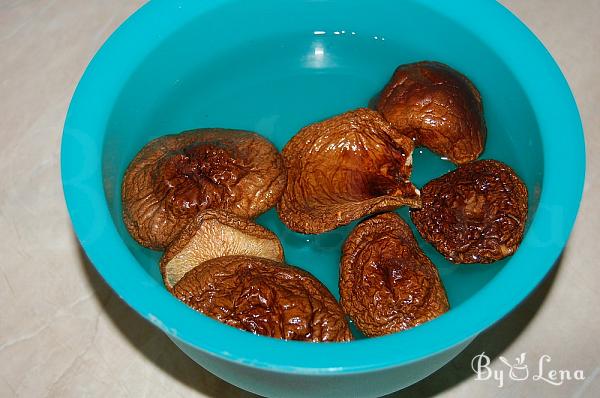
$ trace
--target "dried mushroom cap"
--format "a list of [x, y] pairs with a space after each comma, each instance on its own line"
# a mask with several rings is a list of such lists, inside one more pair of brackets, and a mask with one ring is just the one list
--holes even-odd
[[484, 149], [486, 137], [486, 126], [483, 117], [482, 101], [478, 91], [468, 78], [446, 65], [436, 62], [421, 62], [399, 66], [396, 70], [380, 96], [376, 109], [403, 134], [414, 138], [418, 145], [424, 146], [455, 163], [460, 164], [477, 159]]
[[189, 271], [204, 262], [213, 258], [231, 255], [246, 255], [266, 258], [281, 262], [284, 260], [283, 249], [277, 236], [267, 229], [250, 221], [222, 211], [209, 210], [201, 213], [189, 223], [167, 248], [161, 259], [160, 266], [162, 276], [166, 287], [170, 289]]
[[173, 294], [187, 305], [204, 314], [231, 326], [257, 334], [289, 340], [297, 340], [317, 342], [324, 341], [350, 341], [352, 337], [344, 314], [339, 304], [327, 289], [313, 276], [306, 271], [271, 260], [257, 257], [243, 256], [227, 256], [213, 259], [187, 273], [174, 287]]
[[192, 218], [205, 209], [222, 209], [244, 218], [254, 217], [274, 206], [283, 191], [286, 179], [283, 160], [277, 150], [268, 140], [253, 132], [223, 129], [198, 129], [174, 135], [163, 136], [148, 143], [131, 162], [124, 176], [122, 187], [123, 220], [133, 238], [144, 246], [155, 249], [164, 249]]
[[528, 194], [526, 186], [509, 166], [494, 160], [480, 160], [459, 167], [455, 170], [429, 182], [422, 188], [423, 209], [411, 211], [411, 217], [421, 235], [449, 260], [455, 263], [491, 263], [514, 253], [522, 240], [528, 211]]
[[368, 214], [394, 209], [404, 205], [420, 207], [419, 192], [409, 180], [412, 166], [413, 143], [410, 139], [401, 135], [375, 111], [364, 108], [345, 113], [303, 128], [289, 141], [282, 152], [287, 167], [288, 179], [286, 187], [277, 208], [281, 220], [291, 229], [298, 232], [314, 234], [331, 230]]
[[352, 231], [343, 247], [339, 284], [342, 306], [359, 329], [367, 336], [378, 336], [408, 329], [437, 317], [448, 310], [449, 306], [445, 291], [436, 268], [426, 255], [420, 249], [408, 225], [396, 213], [384, 213], [362, 222]]

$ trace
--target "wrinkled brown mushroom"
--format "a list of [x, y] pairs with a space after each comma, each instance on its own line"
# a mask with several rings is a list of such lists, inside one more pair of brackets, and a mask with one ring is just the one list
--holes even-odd
[[144, 246], [155, 249], [164, 249], [190, 220], [205, 209], [222, 209], [245, 218], [254, 217], [273, 207], [278, 200], [285, 185], [286, 176], [282, 158], [276, 149], [268, 140], [253, 132], [213, 128], [194, 130], [174, 135], [163, 136], [148, 143], [131, 162], [125, 174], [122, 185], [123, 219], [128, 230], [135, 240]]
[[317, 342], [324, 341], [350, 341], [352, 337], [344, 314], [339, 304], [327, 289], [313, 276], [306, 271], [271, 260], [257, 257], [243, 256], [227, 256], [212, 259], [188, 272], [175, 286], [173, 290], [174, 295], [189, 306], [204, 314], [231, 326], [257, 334], [289, 340], [297, 340]]
[[411, 211], [411, 218], [421, 235], [449, 260], [455, 263], [491, 263], [514, 253], [522, 240], [528, 211], [528, 194], [526, 186], [509, 166], [494, 160], [480, 160], [459, 167], [455, 170], [429, 182], [422, 188], [423, 209]]
[[479, 92], [468, 78], [446, 65], [436, 62], [420, 62], [399, 66], [384, 89], [375, 108], [401, 133], [415, 139], [417, 144], [425, 147], [457, 164], [461, 164], [477, 159], [484, 149], [486, 137], [486, 126], [483, 117], [482, 101]]
[[339, 285], [342, 305], [345, 311], [366, 336], [378, 336], [408, 329], [435, 318], [447, 311], [449, 306], [445, 291], [436, 268], [426, 255], [420, 249], [408, 225], [395, 213], [385, 213], [361, 222], [350, 234], [343, 247]]
[[201, 213], [191, 221], [166, 249], [159, 264], [166, 288], [170, 289], [189, 271], [204, 262], [213, 258], [231, 255], [246, 255], [266, 258], [281, 262], [284, 260], [283, 249], [278, 238], [274, 233], [263, 227], [250, 221], [222, 211], [214, 210], [209, 210]]
[[277, 207], [280, 218], [289, 228], [297, 232], [313, 234], [324, 232], [346, 224], [365, 215], [397, 208], [403, 205], [420, 206], [419, 192], [409, 180], [412, 166], [413, 143], [410, 139], [401, 135], [375, 111], [364, 108], [345, 113], [303, 128], [289, 141], [282, 152], [286, 164], [288, 179], [284, 193]]

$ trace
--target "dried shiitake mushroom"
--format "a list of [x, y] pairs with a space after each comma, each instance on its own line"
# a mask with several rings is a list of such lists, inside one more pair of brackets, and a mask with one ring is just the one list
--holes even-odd
[[173, 294], [187, 305], [204, 314], [231, 326], [257, 334], [289, 340], [297, 340], [317, 342], [324, 341], [350, 341], [352, 337], [344, 314], [339, 304], [331, 294], [314, 276], [303, 270], [268, 259], [248, 256], [227, 256], [212, 259], [188, 272], [173, 288]]
[[163, 136], [148, 143], [131, 162], [125, 174], [122, 185], [123, 216], [125, 225], [134, 239], [144, 246], [155, 249], [164, 249], [190, 220], [205, 209], [222, 209], [244, 218], [255, 217], [275, 205], [284, 189], [286, 178], [283, 160], [277, 150], [268, 140], [253, 132], [212, 128], [194, 130], [174, 135]]
[[429, 182], [422, 189], [423, 208], [419, 210], [411, 210], [411, 217], [421, 235], [449, 260], [455, 263], [490, 263], [515, 253], [522, 239], [528, 211], [528, 194], [526, 186], [509, 166], [494, 160], [481, 160], [460, 166], [455, 170]]
[[280, 218], [289, 228], [297, 232], [314, 234], [331, 230], [368, 214], [394, 209], [404, 205], [420, 207], [419, 192], [409, 180], [412, 167], [413, 140], [401, 135], [375, 111], [364, 108], [345, 113], [303, 128], [289, 141], [282, 152], [286, 164], [288, 179], [284, 193], [277, 207]]
[[208, 210], [201, 213], [192, 220], [165, 250], [160, 262], [161, 273], [166, 287], [170, 289], [189, 271], [204, 262], [213, 258], [231, 255], [245, 255], [262, 257], [282, 262], [284, 258], [282, 246], [277, 236], [267, 229], [248, 220], [223, 211], [215, 210]]
[[436, 62], [420, 62], [399, 66], [396, 70], [380, 96], [376, 108], [400, 133], [416, 140], [417, 145], [422, 145], [457, 164], [461, 164], [477, 159], [484, 149], [486, 137], [486, 127], [483, 115], [482, 101], [478, 91], [468, 78], [446, 65]]
[[436, 268], [426, 255], [420, 249], [408, 225], [395, 213], [384, 213], [361, 222], [350, 234], [343, 247], [339, 285], [342, 305], [345, 311], [366, 336], [378, 336], [408, 329], [435, 318], [447, 311], [449, 306], [445, 291]]

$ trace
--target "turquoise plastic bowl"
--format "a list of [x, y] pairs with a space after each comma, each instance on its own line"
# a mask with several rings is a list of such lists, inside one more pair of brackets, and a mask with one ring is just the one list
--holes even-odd
[[[582, 128], [575, 103], [563, 75], [544, 47], [520, 21], [495, 1], [315, 1], [237, 1], [155, 0], [143, 7], [115, 32], [90, 63], [74, 94], [65, 124], [62, 145], [62, 177], [67, 204], [78, 239], [98, 271], [125, 302], [167, 334], [190, 357], [216, 375], [240, 387], [266, 396], [377, 396], [403, 388], [432, 373], [458, 354], [474, 337], [507, 314], [529, 294], [549, 271], [565, 244], [576, 215], [584, 181], [585, 154]], [[197, 127], [225, 127], [255, 130], [272, 140], [280, 149], [301, 126], [368, 103], [399, 64], [427, 59], [445, 62], [469, 76], [482, 92], [489, 135], [484, 157], [506, 161], [525, 180], [530, 192], [530, 215], [523, 244], [513, 257], [491, 265], [455, 266], [448, 263], [427, 244], [419, 242], [438, 267], [450, 299], [452, 310], [435, 320], [402, 333], [344, 343], [319, 344], [279, 341], [234, 329], [193, 311], [170, 295], [162, 285], [156, 262], [161, 254], [139, 247], [128, 235], [120, 218], [120, 182], [127, 164], [144, 144], [158, 136]], [[283, 242], [288, 262], [312, 271], [337, 295], [338, 264], [341, 245], [352, 225], [317, 237], [290, 233], [271, 211], [258, 220], [276, 232]], [[427, 151], [416, 151], [414, 178], [418, 185], [453, 168]]]

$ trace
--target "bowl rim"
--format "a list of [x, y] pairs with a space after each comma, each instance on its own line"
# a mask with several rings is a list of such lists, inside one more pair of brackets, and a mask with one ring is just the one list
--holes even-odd
[[[438, 2], [425, 0], [413, 1], [461, 25], [497, 52], [513, 73], [528, 97], [540, 127], [544, 161], [543, 187], [537, 211], [520, 249], [489, 283], [460, 305], [438, 318], [402, 333], [344, 343], [317, 344], [277, 340], [241, 331], [199, 314], [177, 300], [139, 266], [130, 266], [137, 262], [120, 237], [112, 221], [104, 193], [101, 162], [104, 133], [118, 90], [110, 91], [124, 82], [134, 66], [153, 46], [147, 38], [149, 24], [153, 27], [153, 39], [159, 40], [194, 17], [224, 4], [230, 0], [193, 1], [189, 0], [153, 0], [137, 11], [116, 30], [90, 62], [74, 93], [64, 125], [61, 149], [61, 174], [65, 199], [75, 232], [87, 256], [104, 279], [128, 305], [171, 337], [208, 354], [243, 365], [279, 372], [307, 374], [343, 374], [365, 372], [398, 366], [420, 360], [468, 341], [510, 312], [536, 287], [552, 267], [564, 247], [575, 220], [582, 194], [585, 175], [585, 147], [581, 122], [576, 104], [567, 82], [552, 57], [531, 31], [512, 13], [495, 1]], [[132, 61], [126, 64], [110, 61], [125, 58]], [[539, 236], [545, 237], [544, 231], [552, 231], [550, 238], [540, 240]]]

